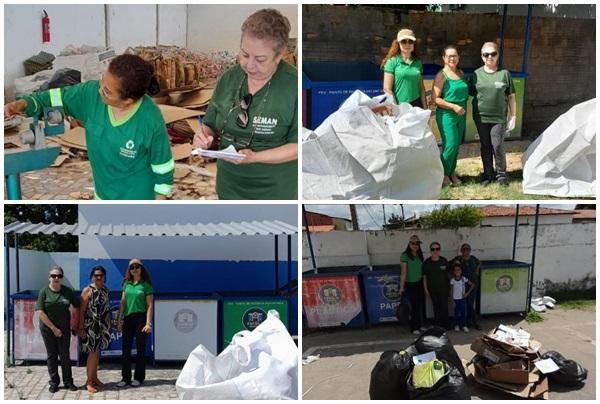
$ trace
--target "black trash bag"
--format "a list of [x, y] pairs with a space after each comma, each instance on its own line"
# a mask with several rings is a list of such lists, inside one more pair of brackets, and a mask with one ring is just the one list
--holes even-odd
[[555, 351], [548, 351], [540, 357], [543, 359], [552, 359], [560, 369], [547, 375], [550, 383], [553, 384], [571, 387], [576, 387], [582, 384], [587, 377], [587, 370], [577, 362], [565, 358], [559, 353]]
[[466, 378], [462, 375], [459, 369], [449, 362], [442, 360], [446, 369], [444, 376], [430, 388], [414, 388], [412, 381], [412, 372], [410, 373], [406, 383], [406, 388], [409, 395], [409, 399], [428, 400], [471, 400], [471, 392], [466, 382]]
[[408, 298], [403, 293], [400, 298], [399, 304], [396, 308], [396, 316], [400, 325], [410, 325], [410, 304]]
[[40, 88], [39, 91], [44, 91], [49, 89], [60, 88], [80, 83], [81, 81], [81, 73], [80, 71], [68, 68], [63, 68], [65, 69], [60, 69], [55, 72], [49, 81], [45, 82]]
[[379, 360], [371, 372], [371, 376], [369, 390], [370, 399], [375, 400], [389, 400], [408, 399], [408, 392], [406, 389], [406, 381], [409, 375], [412, 371], [412, 357], [407, 351], [384, 351], [381, 355]]
[[448, 362], [458, 369], [461, 375], [466, 379], [466, 374], [462, 362], [447, 335], [447, 331], [440, 327], [431, 327], [420, 335], [415, 341], [414, 345], [419, 353], [421, 354], [433, 351], [436, 353], [436, 358]]

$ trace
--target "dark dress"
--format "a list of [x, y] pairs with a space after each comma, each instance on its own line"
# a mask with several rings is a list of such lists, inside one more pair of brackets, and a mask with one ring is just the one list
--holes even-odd
[[108, 290], [105, 286], [99, 289], [92, 284], [89, 287], [91, 291], [90, 297], [84, 317], [84, 328], [86, 336], [82, 344], [82, 348], [83, 352], [97, 352], [101, 349], [105, 349], [109, 346], [111, 338], [110, 330], [111, 318]]

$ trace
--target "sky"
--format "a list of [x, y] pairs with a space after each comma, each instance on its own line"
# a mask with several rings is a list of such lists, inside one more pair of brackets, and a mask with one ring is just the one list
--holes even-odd
[[[362, 205], [356, 204], [359, 226], [362, 229], [381, 229], [384, 222], [383, 213], [384, 209], [382, 204], [374, 204]], [[305, 205], [307, 211], [338, 217], [350, 219], [350, 214], [349, 205], [345, 204], [329, 205]], [[413, 216], [419, 217], [424, 213], [436, 208], [442, 207], [441, 204], [403, 204], [404, 210], [405, 218], [409, 218]], [[392, 213], [401, 216], [401, 204], [385, 204], [385, 212], [386, 218], [390, 217]], [[574, 209], [575, 204], [570, 205], [566, 204], [561, 205], [557, 204], [548, 205], [540, 204], [541, 207], [560, 209]], [[515, 206], [506, 204], [493, 204], [497, 206]], [[520, 206], [536, 206], [532, 204], [520, 204]], [[484, 204], [476, 206], [489, 206]]]

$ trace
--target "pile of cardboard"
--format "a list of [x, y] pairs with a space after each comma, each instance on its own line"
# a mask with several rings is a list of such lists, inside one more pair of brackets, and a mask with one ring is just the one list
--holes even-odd
[[477, 383], [523, 398], [529, 398], [548, 399], [548, 379], [533, 363], [539, 359], [540, 343], [532, 339], [529, 333], [522, 329], [516, 330], [507, 326], [501, 325], [486, 335], [479, 336], [471, 345], [471, 349], [477, 354], [467, 367]]

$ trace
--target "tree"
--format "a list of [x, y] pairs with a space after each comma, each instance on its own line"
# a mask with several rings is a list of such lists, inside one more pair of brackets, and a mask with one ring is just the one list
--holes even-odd
[[[4, 216], [4, 224], [5, 226], [16, 221], [36, 223], [61, 223], [73, 224], [77, 223], [78, 217], [78, 205], [54, 204], [56, 205], [5, 205]], [[78, 251], [78, 237], [71, 235], [62, 235], [22, 234], [18, 236], [20, 248], [30, 249], [49, 252], [74, 252]], [[11, 247], [14, 247], [14, 237], [11, 235], [8, 240]]]
[[436, 209], [421, 217], [421, 222], [425, 228], [449, 228], [456, 229], [460, 227], [474, 227], [479, 225], [484, 217], [483, 214], [479, 208], [471, 206], [457, 206], [453, 208], [449, 205], [443, 205], [440, 209]]
[[389, 219], [388, 217], [387, 223], [384, 227], [386, 230], [401, 229], [405, 227], [406, 225], [404, 219], [400, 216], [394, 213], [393, 212]]

